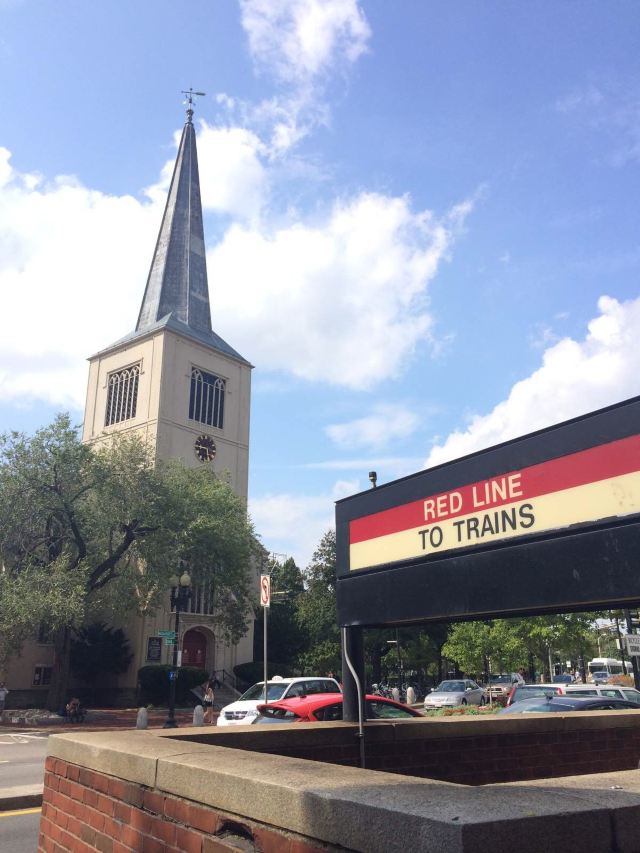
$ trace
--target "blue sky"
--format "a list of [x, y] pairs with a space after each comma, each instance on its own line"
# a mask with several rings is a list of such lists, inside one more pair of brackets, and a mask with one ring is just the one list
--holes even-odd
[[66, 408], [81, 422], [88, 355], [128, 333], [136, 322], [183, 117], [180, 90], [192, 86], [208, 93], [196, 106], [213, 327], [255, 365], [250, 470], [250, 511], [267, 548], [305, 563], [333, 518], [333, 500], [367, 487], [369, 469], [385, 481], [640, 393], [639, 213], [640, 183], [640, 18], [636, 2], [426, 2], [422, 0], [211, 0], [178, 4], [165, 0], [97, 4], [68, 0], [0, 0], [0, 428], [32, 431]]

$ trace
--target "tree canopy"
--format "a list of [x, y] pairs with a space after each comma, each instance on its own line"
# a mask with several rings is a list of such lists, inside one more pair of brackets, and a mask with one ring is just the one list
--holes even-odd
[[98, 445], [83, 445], [67, 414], [58, 416], [53, 424], [29, 436], [14, 432], [0, 437], [0, 594], [4, 614], [0, 627], [0, 657], [6, 658], [43, 624], [55, 635], [57, 668], [53, 672], [52, 693], [60, 692], [68, 673], [70, 632], [88, 621], [130, 611], [152, 613], [166, 597], [170, 577], [184, 560], [195, 582], [208, 579], [220, 634], [233, 642], [245, 632], [252, 610], [249, 564], [257, 545], [245, 506], [224, 481], [213, 476], [208, 468], [189, 469], [177, 462], [157, 465], [147, 444], [138, 435], [116, 435]]

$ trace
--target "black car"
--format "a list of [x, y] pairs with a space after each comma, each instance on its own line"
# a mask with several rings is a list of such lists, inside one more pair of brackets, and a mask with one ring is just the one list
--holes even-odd
[[564, 713], [580, 711], [615, 710], [623, 710], [628, 709], [639, 710], [638, 704], [630, 701], [601, 696], [583, 697], [574, 697], [565, 695], [540, 698], [524, 699], [501, 710], [499, 714], [546, 712], [557, 712]]

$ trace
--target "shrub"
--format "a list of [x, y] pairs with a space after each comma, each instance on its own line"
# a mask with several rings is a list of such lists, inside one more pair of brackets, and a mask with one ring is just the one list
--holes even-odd
[[[173, 670], [172, 665], [146, 665], [138, 670], [138, 680], [141, 691], [141, 701], [156, 705], [168, 702], [170, 686], [169, 672]], [[179, 667], [176, 685], [176, 703], [191, 702], [194, 698], [190, 691], [194, 688], [205, 683], [209, 677], [208, 671], [195, 667]]]

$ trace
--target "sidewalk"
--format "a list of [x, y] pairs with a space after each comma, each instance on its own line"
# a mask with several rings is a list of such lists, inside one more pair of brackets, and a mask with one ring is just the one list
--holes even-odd
[[[31, 715], [16, 711], [16, 717], [14, 722], [3, 720], [0, 724], [0, 735], [26, 730], [54, 734], [76, 731], [101, 731], [135, 729], [138, 709], [91, 709], [83, 723], [71, 724], [64, 718], [54, 715], [34, 719]], [[0, 788], [0, 812], [38, 807], [42, 804], [43, 783], [35, 785], [28, 785]], [[166, 708], [155, 708], [148, 711], [149, 729], [161, 729], [167, 718], [168, 712]], [[176, 709], [175, 717], [179, 727], [191, 726], [193, 716], [193, 709]], [[214, 714], [214, 725], [218, 715], [217, 710]]]
[[[116, 709], [107, 709], [89, 709], [83, 723], [70, 723], [67, 719], [54, 714], [47, 715], [43, 711], [41, 716], [34, 716], [32, 712], [16, 711], [13, 720], [6, 720], [7, 712], [0, 724], [0, 733], [24, 728], [51, 733], [60, 733], [70, 731], [95, 731], [119, 729], [135, 729], [138, 708]], [[149, 728], [162, 728], [168, 716], [168, 710], [164, 708], [148, 709]], [[175, 710], [175, 718], [179, 727], [190, 726], [193, 718], [193, 708], [181, 708]], [[218, 715], [217, 710], [214, 714], [214, 723]]]

